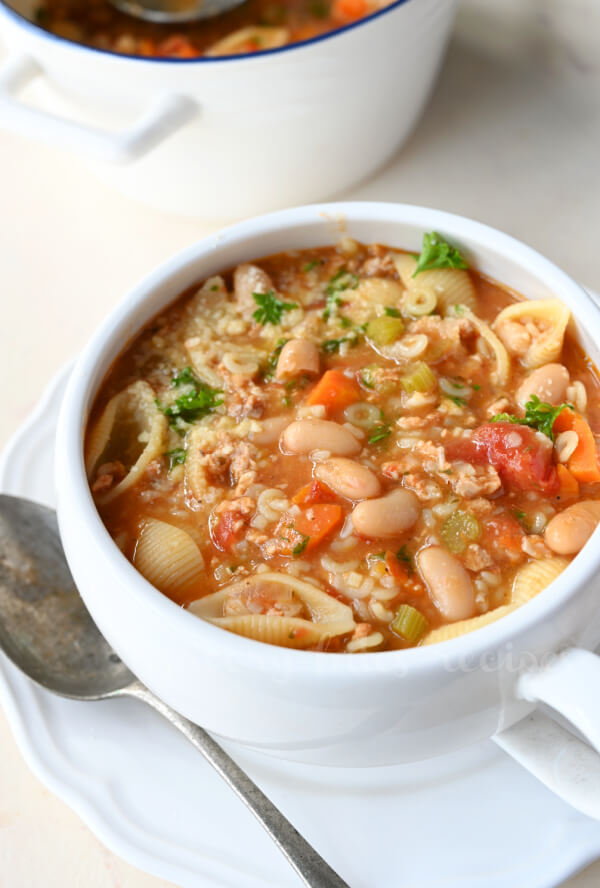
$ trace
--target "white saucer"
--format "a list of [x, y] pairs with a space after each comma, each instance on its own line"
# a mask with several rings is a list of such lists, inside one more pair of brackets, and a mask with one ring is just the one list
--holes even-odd
[[[600, 824], [578, 813], [546, 789], [490, 741], [426, 763], [364, 770], [321, 768], [284, 763], [228, 746], [235, 758], [353, 888], [516, 888], [551, 888], [600, 855]], [[82, 704], [56, 697], [35, 686], [2, 657], [0, 661], [0, 699], [24, 757], [38, 778], [75, 810], [105, 844], [135, 866], [187, 888], [292, 888], [301, 884], [260, 827], [205, 762], [166, 722], [134, 700]], [[53, 382], [33, 415], [10, 442], [0, 463], [0, 489], [53, 505], [53, 441], [58, 408], [68, 373], [68, 368]]]

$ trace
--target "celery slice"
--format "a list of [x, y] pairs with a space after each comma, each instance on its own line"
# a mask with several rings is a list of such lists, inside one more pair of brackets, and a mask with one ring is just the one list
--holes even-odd
[[401, 336], [404, 331], [404, 322], [399, 318], [386, 316], [382, 316], [371, 320], [367, 323], [366, 332], [367, 337], [377, 346], [383, 346], [388, 345], [394, 342]]
[[456, 509], [445, 521], [440, 530], [440, 537], [450, 552], [454, 554], [461, 554], [466, 548], [469, 543], [479, 538], [481, 534], [481, 526], [478, 520], [473, 513]]
[[393, 632], [411, 644], [416, 644], [423, 636], [427, 632], [429, 625], [427, 620], [420, 611], [411, 606], [403, 603], [398, 609], [395, 616], [390, 625]]
[[411, 394], [415, 392], [424, 393], [431, 391], [435, 387], [436, 381], [436, 377], [434, 373], [425, 362], [420, 361], [411, 366], [406, 374], [402, 376], [400, 381], [403, 389], [407, 394]]

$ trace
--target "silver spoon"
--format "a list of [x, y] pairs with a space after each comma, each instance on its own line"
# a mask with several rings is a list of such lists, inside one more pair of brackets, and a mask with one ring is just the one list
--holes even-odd
[[173, 24], [209, 18], [222, 14], [239, 5], [246, 0], [110, 0], [111, 4], [121, 11], [138, 18], [164, 24]]
[[184, 735], [216, 770], [255, 816], [306, 884], [312, 888], [345, 888], [349, 887], [316, 852], [253, 782], [205, 731], [170, 708], [140, 683], [110, 647], [93, 622], [74, 584], [63, 552], [54, 511], [31, 501], [0, 494], [0, 648], [20, 670], [47, 690], [76, 700], [89, 701], [122, 697], [134, 697], [150, 705]]

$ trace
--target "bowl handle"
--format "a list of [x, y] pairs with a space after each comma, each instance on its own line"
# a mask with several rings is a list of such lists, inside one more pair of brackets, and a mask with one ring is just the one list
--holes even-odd
[[25, 54], [9, 58], [0, 69], [0, 124], [9, 126], [27, 135], [31, 135], [57, 146], [76, 151], [94, 159], [119, 164], [130, 163], [142, 157], [184, 125], [199, 112], [199, 108], [195, 102], [184, 96], [170, 92], [159, 93], [149, 105], [128, 128], [115, 132], [106, 131], [72, 120], [60, 117], [23, 103], [18, 97], [18, 92], [34, 78], [45, 75], [44, 71], [35, 60]]
[[571, 648], [559, 654], [545, 667], [524, 673], [517, 682], [517, 696], [523, 700], [543, 704], [587, 741], [586, 743], [548, 714], [539, 710], [493, 738], [497, 744], [566, 802], [590, 817], [600, 820], [600, 658], [586, 650]]

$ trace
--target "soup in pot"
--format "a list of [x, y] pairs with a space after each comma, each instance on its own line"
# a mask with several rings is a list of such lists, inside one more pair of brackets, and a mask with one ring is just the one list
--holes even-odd
[[570, 310], [556, 298], [529, 302], [469, 267], [459, 251], [434, 232], [425, 235], [421, 255], [344, 238], [338, 245], [275, 255], [214, 275], [187, 292], [146, 326], [115, 362], [97, 396], [86, 435], [86, 462], [92, 493], [105, 526], [123, 553], [156, 588], [198, 617], [252, 639], [292, 648], [351, 653], [381, 651], [439, 642], [486, 625], [527, 602], [558, 576], [586, 543], [600, 519], [600, 465], [595, 435], [600, 423], [600, 396], [597, 373], [570, 331]]
[[137, 56], [189, 59], [201, 56], [220, 56], [259, 52], [310, 39], [342, 27], [367, 16], [389, 4], [383, 0], [248, 0], [240, 6], [217, 17], [199, 22], [168, 26], [139, 20], [120, 12], [107, 0], [43, 0], [36, 12], [36, 20], [42, 27], [59, 36], [103, 50]]

